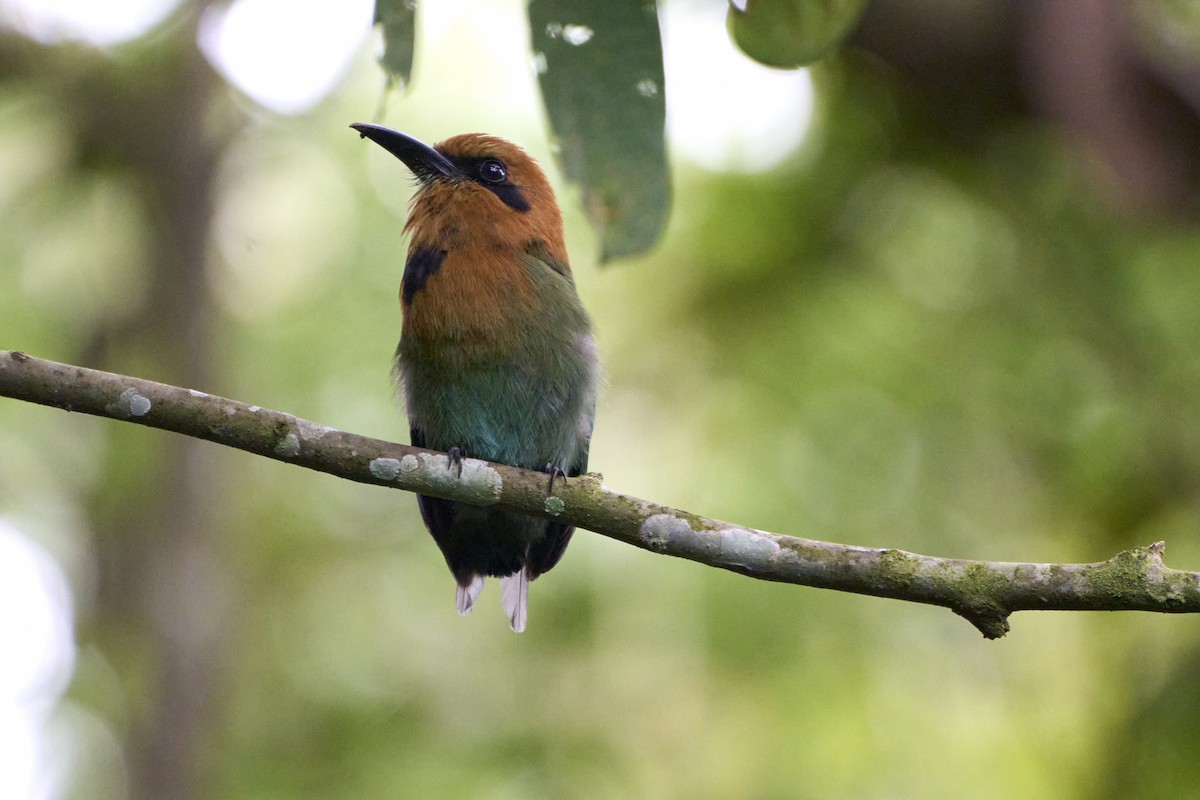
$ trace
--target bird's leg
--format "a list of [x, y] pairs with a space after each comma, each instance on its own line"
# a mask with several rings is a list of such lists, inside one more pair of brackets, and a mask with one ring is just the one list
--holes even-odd
[[461, 448], [454, 446], [449, 449], [447, 453], [449, 461], [450, 468], [457, 468], [457, 477], [461, 479], [463, 467], [463, 456]]
[[557, 477], [565, 479], [569, 476], [559, 467], [552, 463], [547, 463], [543, 470], [549, 474], [549, 483], [547, 492], [548, 496], [553, 494], [554, 483]]

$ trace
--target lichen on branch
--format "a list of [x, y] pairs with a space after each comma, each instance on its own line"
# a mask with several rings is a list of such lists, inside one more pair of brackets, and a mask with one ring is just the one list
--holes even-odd
[[556, 480], [551, 498], [546, 474], [468, 458], [454, 465], [445, 454], [332, 429], [288, 414], [184, 388], [40, 359], [19, 352], [0, 350], [0, 396], [172, 431], [343, 478], [478, 505], [493, 505], [565, 522], [653, 552], [686, 559], [765, 580], [943, 606], [966, 618], [988, 639], [1005, 635], [1010, 614], [1023, 610], [1128, 610], [1186, 613], [1200, 612], [1200, 574], [1165, 567], [1163, 541], [1119, 553], [1106, 561], [1089, 564], [1038, 564], [947, 559], [884, 548], [868, 548], [770, 533], [715, 520], [608, 490], [596, 474]]

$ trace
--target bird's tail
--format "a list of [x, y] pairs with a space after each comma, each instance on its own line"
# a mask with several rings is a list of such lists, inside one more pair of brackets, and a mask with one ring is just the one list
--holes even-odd
[[523, 567], [518, 572], [500, 578], [503, 605], [513, 631], [519, 633], [524, 631], [526, 625], [529, 577], [528, 568]]
[[468, 584], [458, 584], [456, 594], [456, 607], [459, 615], [466, 615], [471, 613], [475, 602], [481, 593], [484, 583], [484, 577], [480, 575], [474, 575]]

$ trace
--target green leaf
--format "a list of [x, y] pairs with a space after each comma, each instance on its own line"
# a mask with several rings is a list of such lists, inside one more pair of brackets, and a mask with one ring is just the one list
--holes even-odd
[[823, 57], [839, 46], [860, 18], [868, 0], [746, 0], [744, 10], [740, 10], [731, 2], [726, 23], [734, 41], [747, 55], [768, 67], [795, 68], [809, 64]]
[[664, 140], [665, 92], [660, 32], [655, 4], [644, 0], [532, 0], [529, 9], [534, 58], [550, 122], [560, 146], [560, 162], [568, 179], [581, 185], [586, 212], [602, 243], [601, 262], [636, 255], [649, 250], [658, 239], [666, 222], [670, 200], [670, 185]]
[[415, 26], [416, 0], [376, 0], [374, 23], [382, 28], [384, 48], [378, 59], [388, 76], [389, 89], [393, 86], [406, 87], [411, 77], [415, 48]]

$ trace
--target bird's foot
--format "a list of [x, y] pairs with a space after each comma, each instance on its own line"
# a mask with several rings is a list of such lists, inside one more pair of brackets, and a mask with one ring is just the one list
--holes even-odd
[[461, 450], [458, 446], [454, 446], [447, 452], [450, 468], [457, 470], [457, 477], [461, 479], [463, 468], [463, 455]]
[[552, 463], [547, 463], [544, 468], [543, 471], [549, 474], [549, 483], [547, 491], [547, 495], [552, 495], [555, 481], [559, 477], [565, 479], [569, 476], [559, 467]]

